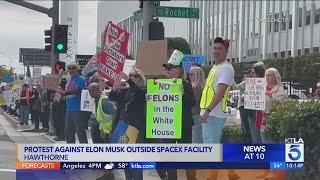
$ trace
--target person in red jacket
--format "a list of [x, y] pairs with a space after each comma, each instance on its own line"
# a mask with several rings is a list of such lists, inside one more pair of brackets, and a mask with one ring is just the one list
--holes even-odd
[[24, 85], [23, 83], [22, 89], [20, 101], [19, 117], [20, 123], [18, 124], [23, 125], [28, 125], [29, 116], [30, 104], [30, 94], [29, 85], [25, 83]]

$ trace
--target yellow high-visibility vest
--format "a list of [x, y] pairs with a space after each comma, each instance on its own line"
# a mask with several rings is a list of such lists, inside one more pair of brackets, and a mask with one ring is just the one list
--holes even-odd
[[[208, 107], [212, 101], [215, 95], [214, 82], [216, 78], [217, 75], [222, 67], [228, 65], [232, 65], [228, 63], [223, 63], [213, 66], [209, 73], [207, 78], [206, 79], [206, 83], [202, 93], [200, 104], [200, 108], [203, 109], [209, 108]], [[221, 108], [223, 112], [226, 112], [227, 104], [228, 93], [230, 89], [230, 85], [229, 85], [225, 93], [221, 102]]]
[[103, 99], [108, 99], [108, 97], [103, 95], [102, 94], [98, 102], [96, 109], [96, 119], [99, 123], [102, 130], [104, 134], [109, 134], [111, 132], [112, 128], [112, 116], [113, 115], [104, 113], [103, 108], [102, 110], [102, 105]]

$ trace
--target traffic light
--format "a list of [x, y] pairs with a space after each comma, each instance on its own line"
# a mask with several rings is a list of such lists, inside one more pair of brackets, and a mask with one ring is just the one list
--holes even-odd
[[45, 38], [45, 43], [49, 45], [45, 45], [45, 51], [51, 51], [52, 41], [52, 31], [50, 27], [50, 30], [45, 30], [44, 33], [46, 37]]
[[54, 51], [57, 53], [65, 53], [67, 52], [68, 34], [68, 25], [55, 25], [54, 33], [54, 44], [53, 42], [54, 47]]
[[61, 69], [64, 71], [65, 71], [65, 62], [59, 61], [55, 63], [54, 70], [57, 75]]
[[158, 17], [157, 19], [153, 19], [151, 23], [149, 25], [149, 40], [163, 40], [164, 38], [164, 27], [163, 23], [158, 20]]

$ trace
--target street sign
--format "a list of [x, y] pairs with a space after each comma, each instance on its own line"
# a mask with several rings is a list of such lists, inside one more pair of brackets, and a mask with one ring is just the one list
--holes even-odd
[[159, 17], [163, 17], [180, 18], [199, 18], [199, 8], [194, 8], [178, 7], [174, 7], [158, 6], [160, 7], [156, 7], [156, 16]]
[[[199, 8], [195, 8], [179, 7], [173, 7], [159, 6], [157, 7], [156, 8], [156, 12], [155, 17], [160, 17], [179, 18], [193, 18], [198, 19], [199, 17]], [[135, 11], [133, 15], [134, 21], [134, 22], [142, 20], [143, 16], [143, 12], [140, 8], [140, 10]]]

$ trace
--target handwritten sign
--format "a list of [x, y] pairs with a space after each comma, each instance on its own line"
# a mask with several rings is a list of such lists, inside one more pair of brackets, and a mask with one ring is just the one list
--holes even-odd
[[147, 92], [148, 96], [147, 107], [146, 138], [166, 138], [181, 139], [182, 119], [182, 94], [181, 89], [182, 83], [182, 79], [175, 79], [177, 80], [169, 79], [160, 79], [156, 80], [150, 79], [147, 82]]
[[45, 75], [47, 76], [43, 76], [43, 81], [42, 79], [43, 86], [45, 89], [54, 90], [55, 90], [58, 85], [60, 85], [61, 77], [58, 75]]
[[265, 101], [266, 97], [265, 93], [266, 87], [266, 79], [264, 78], [247, 78], [246, 80], [244, 96], [244, 107], [245, 109], [260, 110], [265, 110]]
[[98, 54], [97, 59], [98, 59], [97, 68], [99, 75], [107, 79], [112, 83], [117, 80], [120, 80], [119, 74], [123, 69], [124, 64], [126, 59], [127, 49], [129, 38], [129, 34], [128, 32], [109, 21], [104, 33], [104, 46], [100, 53]]
[[183, 68], [185, 72], [190, 72], [190, 66], [195, 63], [198, 64], [203, 65], [205, 62], [205, 56], [199, 55], [185, 55], [183, 60], [182, 61]]
[[90, 95], [88, 90], [82, 90], [81, 97], [81, 111], [86, 111], [93, 112], [95, 111], [94, 107], [95, 109], [95, 105], [94, 100]]

